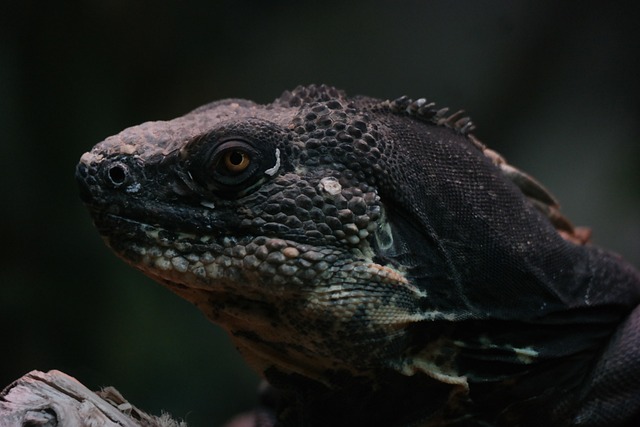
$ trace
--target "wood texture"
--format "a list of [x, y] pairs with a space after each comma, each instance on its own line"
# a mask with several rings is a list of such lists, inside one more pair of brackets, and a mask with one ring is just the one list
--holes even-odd
[[58, 426], [105, 427], [186, 427], [185, 423], [176, 421], [166, 414], [159, 417], [146, 414], [127, 402], [115, 388], [109, 387], [94, 393], [74, 378], [55, 370], [47, 372], [32, 371], [6, 387], [0, 394], [0, 425], [4, 427], [51, 427]]

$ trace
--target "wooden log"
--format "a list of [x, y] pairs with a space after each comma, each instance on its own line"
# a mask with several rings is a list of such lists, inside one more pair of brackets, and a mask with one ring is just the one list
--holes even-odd
[[64, 426], [77, 427], [186, 427], [186, 423], [173, 420], [169, 415], [165, 414], [158, 417], [147, 414], [132, 405], [112, 386], [94, 393], [75, 379], [59, 371], [53, 370], [48, 372], [32, 371], [6, 387], [0, 394], [0, 427], [59, 427]]

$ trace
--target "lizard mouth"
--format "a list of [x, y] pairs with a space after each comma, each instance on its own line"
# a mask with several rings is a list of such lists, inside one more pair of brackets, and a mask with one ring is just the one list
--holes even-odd
[[338, 249], [322, 248], [289, 240], [265, 236], [252, 236], [234, 237], [215, 232], [201, 234], [149, 223], [113, 212], [96, 212], [93, 220], [106, 243], [120, 257], [131, 265], [167, 285], [212, 290], [225, 290], [231, 293], [246, 292], [261, 294], [276, 288], [281, 292], [299, 294], [315, 280], [330, 277], [332, 268], [346, 255]]

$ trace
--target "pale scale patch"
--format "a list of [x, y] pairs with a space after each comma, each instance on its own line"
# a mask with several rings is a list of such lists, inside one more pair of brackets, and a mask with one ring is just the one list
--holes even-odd
[[340, 194], [342, 190], [342, 187], [338, 181], [335, 177], [325, 177], [320, 180], [319, 185], [320, 190], [325, 192], [333, 196]]

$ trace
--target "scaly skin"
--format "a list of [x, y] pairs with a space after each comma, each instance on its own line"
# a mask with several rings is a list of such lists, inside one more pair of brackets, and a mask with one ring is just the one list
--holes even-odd
[[269, 381], [278, 397], [275, 411], [277, 425], [492, 426], [634, 425], [640, 405], [640, 357], [639, 330], [640, 274], [618, 257], [588, 244], [588, 232], [573, 227], [560, 213], [556, 202], [535, 180], [511, 166], [475, 139], [471, 122], [458, 113], [450, 115], [425, 101], [402, 98], [391, 102], [362, 97], [348, 98], [343, 92], [324, 86], [298, 87], [267, 106], [239, 99], [215, 102], [171, 121], [146, 123], [110, 137], [83, 155], [76, 171], [82, 195], [103, 238], [119, 257], [199, 307], [210, 320], [226, 329], [249, 364]]

